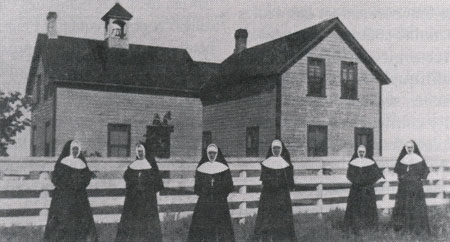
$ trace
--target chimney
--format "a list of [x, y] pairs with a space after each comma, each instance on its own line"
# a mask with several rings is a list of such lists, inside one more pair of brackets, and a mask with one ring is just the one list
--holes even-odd
[[239, 29], [235, 31], [235, 45], [234, 54], [239, 53], [245, 49], [247, 48], [247, 41], [248, 33], [246, 29]]
[[55, 12], [49, 12], [47, 16], [47, 35], [49, 39], [56, 39], [58, 38], [57, 29], [57, 13]]

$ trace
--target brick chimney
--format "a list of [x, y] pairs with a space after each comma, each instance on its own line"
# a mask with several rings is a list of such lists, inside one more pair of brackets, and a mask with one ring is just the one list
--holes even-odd
[[47, 35], [49, 39], [56, 39], [58, 38], [57, 29], [57, 13], [55, 12], [49, 12], [47, 16]]
[[235, 31], [235, 45], [234, 54], [239, 53], [247, 48], [247, 41], [248, 33], [246, 29], [239, 29]]

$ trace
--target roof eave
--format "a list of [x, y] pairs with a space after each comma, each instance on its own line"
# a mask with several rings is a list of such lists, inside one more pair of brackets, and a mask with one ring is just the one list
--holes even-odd
[[132, 16], [130, 17], [126, 16], [128, 17], [123, 16], [113, 15], [104, 15], [101, 19], [102, 21], [106, 21], [111, 18], [115, 18], [125, 20], [129, 20], [133, 17]]
[[57, 87], [62, 87], [78, 89], [92, 90], [96, 90], [114, 92], [138, 93], [139, 94], [151, 94], [167, 96], [186, 97], [199, 98], [199, 90], [183, 89], [166, 88], [158, 87], [147, 87], [141, 86], [127, 85], [107, 83], [85, 82], [66, 80], [59, 79], [54, 82]]
[[25, 94], [28, 95], [32, 95], [33, 78], [37, 70], [40, 58], [42, 55], [42, 48], [44, 48], [45, 47], [43, 42], [46, 35], [44, 34], [38, 34], [35, 44], [35, 48], [34, 49], [30, 67], [28, 76], [27, 81]]

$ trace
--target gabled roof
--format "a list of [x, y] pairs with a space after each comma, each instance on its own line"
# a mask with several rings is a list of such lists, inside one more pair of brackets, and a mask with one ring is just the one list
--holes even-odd
[[347, 44], [357, 55], [378, 80], [383, 84], [387, 84], [391, 82], [387, 76], [363, 48], [338, 18], [334, 18], [302, 30], [274, 40], [246, 49], [241, 52], [232, 55], [222, 62], [219, 73], [204, 85], [202, 89], [207, 89], [220, 83], [222, 85], [249, 78], [277, 75], [281, 75], [299, 60], [331, 33], [335, 31], [342, 37]]
[[219, 64], [193, 61], [188, 52], [184, 49], [137, 45], [130, 44], [128, 49], [107, 48], [105, 41], [61, 36], [56, 39], [48, 39], [46, 34], [38, 34], [27, 85], [27, 94], [31, 94], [32, 82], [40, 57], [42, 57], [47, 76], [54, 81], [75, 84], [91, 84], [107, 86], [124, 86], [140, 88], [155, 88], [188, 91], [198, 93], [200, 86], [216, 72]]
[[130, 13], [118, 3], [117, 3], [100, 19], [104, 21], [105, 21], [109, 19], [110, 18], [114, 18], [126, 20], [129, 20], [134, 16]]

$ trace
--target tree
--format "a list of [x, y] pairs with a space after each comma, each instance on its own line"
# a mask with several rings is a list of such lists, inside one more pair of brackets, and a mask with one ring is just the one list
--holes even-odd
[[13, 145], [17, 142], [13, 139], [17, 134], [23, 131], [26, 127], [31, 125], [31, 120], [24, 116], [24, 112], [31, 110], [32, 104], [32, 100], [30, 96], [24, 96], [19, 92], [12, 92], [7, 95], [2, 91], [0, 89], [0, 156], [8, 156], [7, 149], [9, 145]]

